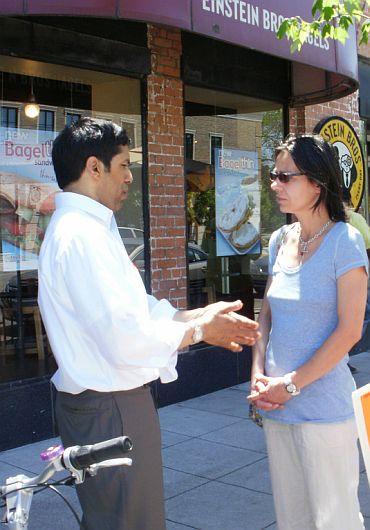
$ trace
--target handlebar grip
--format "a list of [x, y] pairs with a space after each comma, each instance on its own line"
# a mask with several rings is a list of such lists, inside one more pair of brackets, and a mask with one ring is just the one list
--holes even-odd
[[80, 470], [86, 469], [91, 465], [107, 460], [124, 457], [123, 456], [127, 453], [132, 450], [133, 445], [131, 439], [126, 436], [119, 437], [91, 445], [77, 446], [71, 448], [69, 455], [69, 460], [71, 464], [75, 469]]

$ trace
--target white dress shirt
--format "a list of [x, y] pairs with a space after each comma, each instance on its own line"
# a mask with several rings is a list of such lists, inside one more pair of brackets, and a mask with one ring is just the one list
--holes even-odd
[[160, 377], [163, 383], [176, 380], [177, 351], [188, 325], [172, 320], [176, 309], [166, 300], [159, 301], [146, 293], [140, 274], [130, 260], [120, 237], [112, 211], [103, 205], [83, 195], [67, 192], [56, 195], [56, 209], [48, 226], [39, 257], [39, 307], [51, 346], [59, 368], [52, 379], [58, 390], [74, 394], [90, 389], [103, 392], [125, 390], [135, 388]]

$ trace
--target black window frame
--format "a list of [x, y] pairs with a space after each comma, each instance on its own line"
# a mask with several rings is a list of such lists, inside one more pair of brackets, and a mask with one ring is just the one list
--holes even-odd
[[[215, 161], [215, 157], [214, 150], [216, 148], [223, 149], [223, 139], [224, 139], [222, 135], [215, 133], [210, 133], [210, 164], [213, 165], [214, 165]], [[214, 139], [221, 140], [221, 145], [214, 145], [213, 141]]]
[[[55, 130], [55, 123], [56, 113], [54, 110], [46, 109], [40, 109], [40, 112], [38, 122], [38, 130], [41, 131], [45, 131], [54, 132]], [[48, 127], [47, 120], [47, 116], [52, 116], [52, 127]], [[45, 125], [41, 126], [41, 117], [45, 115]]]
[[[1, 105], [0, 110], [1, 116], [0, 114], [0, 119], [1, 127], [8, 128], [17, 128], [18, 126], [18, 117], [19, 111], [18, 107], [16, 107], [8, 105]], [[14, 111], [15, 115], [15, 120], [14, 125], [9, 125], [10, 120], [9, 119], [9, 111]], [[4, 120], [3, 115], [3, 111], [5, 110], [7, 114], [7, 118], [8, 119]]]
[[[79, 113], [71, 112], [67, 111], [65, 117], [65, 123], [68, 127], [69, 126], [73, 123], [76, 123], [81, 119], [82, 115], [83, 114]], [[72, 118], [70, 122], [69, 119], [69, 118]], [[75, 118], [77, 119], [74, 119]]]
[[[194, 156], [195, 138], [195, 133], [191, 131], [185, 131], [185, 159], [186, 159], [194, 160]], [[188, 138], [190, 138], [191, 136], [191, 156], [189, 156], [188, 147]]]

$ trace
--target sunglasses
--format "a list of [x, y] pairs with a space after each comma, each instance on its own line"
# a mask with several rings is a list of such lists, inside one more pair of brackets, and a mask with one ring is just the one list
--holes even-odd
[[270, 170], [270, 181], [273, 182], [277, 179], [282, 183], [287, 183], [295, 176], [300, 176], [305, 174], [303, 173], [297, 173], [281, 172], [272, 170], [271, 172]]

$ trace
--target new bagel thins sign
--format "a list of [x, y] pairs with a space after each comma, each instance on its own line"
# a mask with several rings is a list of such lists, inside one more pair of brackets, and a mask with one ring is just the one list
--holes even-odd
[[235, 149], [223, 149], [215, 148], [215, 182], [216, 204], [216, 246], [217, 256], [228, 256], [260, 253], [260, 194], [258, 178], [258, 153], [254, 151], [247, 151]]

